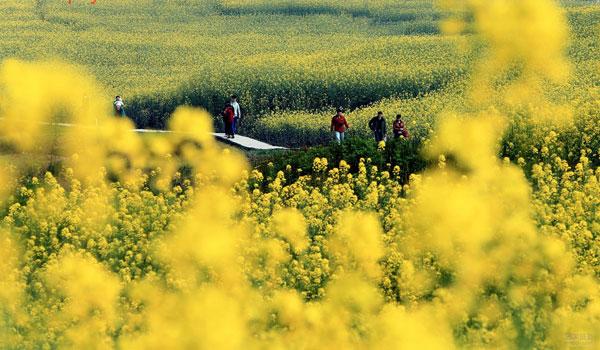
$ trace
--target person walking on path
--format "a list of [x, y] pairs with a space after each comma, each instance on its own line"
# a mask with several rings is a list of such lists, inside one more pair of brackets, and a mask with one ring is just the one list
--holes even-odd
[[120, 117], [126, 117], [124, 105], [123, 101], [121, 97], [117, 95], [113, 104], [114, 104], [115, 116]]
[[230, 103], [226, 103], [225, 107], [222, 113], [225, 128], [225, 132], [226, 138], [230, 138], [233, 139], [235, 134], [233, 127], [234, 123], [235, 112], [234, 109]]
[[373, 131], [376, 142], [385, 141], [386, 135], [386, 123], [383, 114], [383, 112], [379, 111], [376, 116], [371, 119], [368, 124], [369, 128]]
[[405, 124], [400, 113], [396, 117], [396, 119], [393, 124], [393, 128], [394, 138], [396, 139], [402, 136], [403, 138], [408, 139], [409, 135], [407, 130], [406, 129]]
[[350, 128], [345, 117], [343, 114], [343, 109], [338, 107], [336, 115], [332, 118], [331, 125], [331, 132], [334, 132], [337, 143], [339, 144], [344, 141], [345, 136], [345, 132]]
[[237, 101], [237, 97], [236, 95], [232, 95], [230, 99], [230, 104], [234, 111], [234, 117], [232, 125], [232, 128], [233, 134], [237, 134], [240, 120], [242, 118], [241, 109], [239, 104]]

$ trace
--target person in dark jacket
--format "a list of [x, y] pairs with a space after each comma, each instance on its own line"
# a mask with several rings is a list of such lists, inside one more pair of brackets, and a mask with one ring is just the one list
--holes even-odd
[[396, 119], [393, 124], [393, 128], [394, 138], [398, 138], [402, 136], [403, 138], [407, 139], [409, 136], [407, 129], [406, 129], [404, 121], [403, 122], [402, 117], [399, 113], [396, 117]]
[[230, 103], [226, 103], [225, 107], [222, 113], [224, 123], [225, 127], [225, 134], [227, 138], [234, 138], [234, 130], [233, 128], [235, 112], [233, 107]]
[[331, 124], [331, 131], [334, 132], [338, 144], [344, 141], [345, 133], [349, 128], [349, 126], [345, 117], [343, 114], [343, 109], [338, 107], [336, 114], [332, 119]]
[[383, 115], [383, 112], [379, 111], [376, 116], [372, 118], [369, 122], [369, 128], [373, 131], [376, 142], [384, 141], [386, 136], [386, 124], [385, 119]]

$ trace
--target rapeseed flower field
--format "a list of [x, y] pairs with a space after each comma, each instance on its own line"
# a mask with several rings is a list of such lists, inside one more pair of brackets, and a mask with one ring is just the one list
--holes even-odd
[[[31, 2], [8, 0], [0, 3], [0, 29], [4, 34], [0, 44], [0, 58], [59, 59], [86, 67], [112, 95], [123, 95], [128, 103], [128, 112], [139, 127], [164, 128], [170, 115], [178, 105], [189, 104], [205, 108], [214, 113], [220, 112], [224, 99], [232, 93], [238, 93], [249, 115], [259, 116], [275, 109], [318, 110], [324, 105], [345, 105], [356, 107], [393, 95], [413, 96], [438, 89], [465, 72], [462, 55], [456, 48], [461, 39], [438, 36], [437, 18], [431, 2], [418, 5], [425, 18], [378, 20], [374, 17], [354, 15], [346, 12], [318, 13], [312, 16], [281, 15], [260, 10], [235, 14], [235, 8], [245, 4], [206, 0], [178, 2], [151, 0], [104, 0], [92, 5], [84, 1], [75, 1], [69, 6], [66, 1], [46, 0]], [[345, 7], [341, 1], [333, 1], [334, 7]], [[417, 10], [408, 4], [401, 12]]]
[[[407, 117], [412, 137], [419, 140], [427, 168], [403, 181], [399, 165], [377, 166], [365, 155], [355, 168], [345, 161], [334, 164], [326, 157], [314, 158], [311, 169], [286, 168], [269, 175], [252, 168], [242, 153], [219, 147], [211, 134], [214, 116], [190, 105], [179, 106], [165, 121], [172, 134], [144, 138], [132, 132], [133, 120], [112, 117], [103, 76], [75, 61], [6, 59], [0, 66], [0, 139], [3, 152], [24, 157], [47, 152], [59, 160], [43, 171], [0, 157], [0, 349], [282, 348], [473, 349], [489, 348], [528, 349], [598, 348], [600, 341], [600, 158], [600, 98], [595, 59], [597, 24], [578, 22], [581, 28], [571, 28], [566, 12], [575, 11], [587, 21], [598, 13], [596, 5], [568, 8], [549, 0], [445, 1], [440, 5], [444, 35], [462, 43], [470, 64], [458, 68], [466, 74], [442, 90], [398, 98], [392, 96], [355, 110], [357, 124], [381, 108], [388, 116], [400, 109]], [[288, 118], [299, 126], [312, 115], [324, 118], [330, 114], [287, 111], [278, 115], [276, 108], [260, 120], [276, 128]], [[221, 1], [214, 4], [236, 11], [261, 14], [268, 1]], [[362, 4], [332, 2], [331, 11], [345, 13]], [[278, 65], [268, 54], [242, 64]], [[48, 123], [74, 124], [48, 133]], [[318, 6], [311, 1], [300, 1], [293, 6]], [[383, 152], [390, 144], [381, 142], [376, 151]], [[364, 12], [365, 21], [377, 13]], [[3, 7], [17, 13], [20, 7]]]

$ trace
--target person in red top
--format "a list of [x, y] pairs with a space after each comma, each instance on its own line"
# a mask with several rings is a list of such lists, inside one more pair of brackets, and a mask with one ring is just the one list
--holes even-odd
[[409, 135], [404, 122], [400, 114], [396, 115], [396, 119], [393, 124], [393, 128], [394, 138], [398, 138], [401, 136], [406, 139], [408, 139]]
[[234, 109], [230, 103], [227, 103], [222, 114], [225, 127], [225, 134], [227, 138], [234, 138], [234, 134], [233, 125], [235, 113]]
[[344, 141], [345, 133], [349, 128], [349, 126], [343, 113], [343, 108], [339, 107], [336, 114], [332, 119], [331, 124], [331, 131], [334, 132], [335, 136], [337, 142], [340, 143]]

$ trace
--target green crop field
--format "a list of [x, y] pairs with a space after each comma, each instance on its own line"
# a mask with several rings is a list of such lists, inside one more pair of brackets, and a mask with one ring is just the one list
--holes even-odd
[[[64, 1], [44, 0], [29, 2], [7, 0], [0, 4], [1, 23], [0, 58], [59, 60], [82, 65], [98, 79], [107, 95], [124, 95], [128, 103], [128, 113], [139, 127], [164, 128], [169, 116], [178, 105], [187, 104], [203, 107], [216, 114], [230, 93], [239, 94], [247, 116], [245, 132], [267, 141], [290, 145], [323, 143], [328, 121], [314, 111], [329, 111], [336, 106], [358, 108], [389, 98], [408, 98], [437, 93], [451, 83], [465, 78], [470, 54], [465, 51], [466, 37], [439, 34], [439, 21], [446, 15], [431, 1], [361, 1], [323, 3], [318, 1], [126, 1], [107, 0], [91, 5], [83, 1], [76, 1], [70, 6]], [[599, 12], [597, 6], [582, 6], [586, 2], [565, 1], [565, 7], [573, 29], [570, 54], [576, 63], [576, 84], [584, 89], [598, 85], [598, 56], [597, 26]], [[428, 108], [415, 112], [412, 118], [431, 117], [437, 110]], [[357, 130], [366, 130], [364, 117], [356, 120]], [[311, 129], [309, 138], [297, 137], [306, 133]]]
[[87, 68], [103, 85], [108, 95], [125, 95], [130, 105], [130, 113], [141, 127], [163, 127], [165, 119], [175, 106], [184, 103], [203, 106], [214, 112], [220, 110], [226, 96], [234, 92], [239, 94], [249, 115], [258, 117], [274, 109], [317, 110], [334, 105], [356, 107], [395, 95], [414, 96], [436, 90], [464, 74], [464, 57], [455, 48], [462, 42], [461, 38], [436, 35], [438, 14], [429, 2], [417, 2], [418, 6], [410, 5], [411, 16], [395, 18], [381, 18], [375, 1], [372, 14], [356, 14], [351, 11], [356, 5], [333, 6], [331, 12], [309, 3], [302, 5], [307, 9], [316, 8], [308, 12], [291, 7], [289, 11], [269, 11], [265, 2], [244, 6], [234, 2], [190, 1], [186, 2], [136, 1], [99, 1], [93, 6], [79, 0], [69, 7], [64, 1], [41, 1], [40, 10], [33, 3], [8, 0], [0, 4], [2, 39], [0, 43], [0, 58], [13, 57], [28, 59], [57, 59], [79, 64]]

